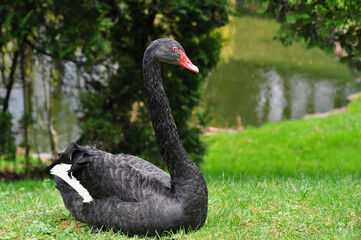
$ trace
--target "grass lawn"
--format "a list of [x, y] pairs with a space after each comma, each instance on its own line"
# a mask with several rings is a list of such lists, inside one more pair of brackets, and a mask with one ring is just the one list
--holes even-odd
[[[326, 176], [321, 178], [266, 178], [246, 177], [235, 180], [226, 179], [208, 180], [209, 194], [209, 215], [205, 225], [200, 231], [187, 234], [176, 234], [169, 237], [175, 239], [263, 239], [286, 238], [327, 239], [349, 239], [361, 237], [360, 201], [361, 197], [361, 182], [351, 177]], [[77, 222], [64, 207], [59, 193], [55, 190], [53, 181], [48, 180], [42, 181], [29, 180], [12, 183], [0, 183], [0, 239], [121, 239], [126, 237], [119, 235], [115, 235], [111, 232], [96, 234], [85, 224]]]
[[224, 174], [237, 177], [244, 174], [248, 175], [263, 176], [284, 176], [288, 177], [309, 176], [350, 175], [361, 176], [361, 113], [344, 113], [330, 116], [326, 118], [318, 118], [303, 120], [286, 121], [279, 123], [267, 124], [259, 129], [247, 129], [246, 131], [235, 134], [218, 134], [207, 138], [209, 146], [209, 150], [202, 168], [206, 173], [212, 176], [218, 176]]
[[[202, 169], [207, 179], [209, 191], [209, 214], [206, 224], [201, 230], [187, 234], [182, 233], [171, 235], [171, 239], [272, 239], [276, 238], [297, 239], [361, 239], [361, 181], [360, 176], [361, 162], [361, 99], [351, 104], [348, 112], [321, 119], [298, 120], [266, 125], [258, 129], [251, 129], [235, 134], [219, 134], [207, 137], [209, 144], [209, 151]], [[126, 237], [109, 232], [94, 234], [87, 225], [77, 222], [64, 207], [59, 193], [54, 187], [53, 180], [26, 180], [12, 183], [0, 182], [0, 239], [120, 239]]]

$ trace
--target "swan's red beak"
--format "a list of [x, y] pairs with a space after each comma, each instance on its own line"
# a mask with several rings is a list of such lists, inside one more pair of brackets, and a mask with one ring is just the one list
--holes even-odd
[[178, 51], [181, 56], [181, 60], [177, 63], [180, 63], [178, 64], [194, 72], [198, 73], [199, 71], [198, 67], [193, 64], [186, 55], [185, 53], [180, 50], [178, 50]]

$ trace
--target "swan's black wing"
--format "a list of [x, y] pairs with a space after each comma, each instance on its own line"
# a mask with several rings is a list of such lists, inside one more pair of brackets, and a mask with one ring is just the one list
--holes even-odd
[[[112, 229], [116, 232], [120, 231], [131, 236], [135, 234], [152, 236], [170, 231], [177, 232], [183, 225], [186, 230], [190, 230], [189, 217], [185, 215], [182, 206], [174, 197], [157, 194], [145, 198], [139, 202], [125, 202], [118, 199], [111, 198], [99, 199], [95, 199], [88, 203], [84, 203], [82, 197], [69, 185], [56, 175], [55, 180], [63, 198], [64, 203], [67, 208], [77, 220], [84, 222], [92, 226], [95, 230], [104, 229], [102, 230]], [[197, 226], [192, 228], [197, 229]]]
[[115, 198], [125, 202], [133, 202], [142, 201], [145, 197], [153, 195], [157, 193], [164, 194], [169, 194], [171, 191], [171, 180], [170, 175], [149, 162], [137, 157], [131, 155], [121, 154], [114, 155], [94, 148], [95, 147], [85, 148], [75, 143], [71, 143], [65, 152], [61, 154], [57, 163], [61, 163], [72, 164], [68, 173], [70, 177], [75, 177], [80, 183], [84, 187], [88, 190], [93, 199]]

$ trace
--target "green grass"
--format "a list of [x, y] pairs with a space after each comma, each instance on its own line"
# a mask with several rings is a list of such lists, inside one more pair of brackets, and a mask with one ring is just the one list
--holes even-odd
[[318, 118], [303, 120], [292, 120], [279, 123], [267, 124], [259, 129], [247, 129], [246, 131], [235, 134], [218, 134], [207, 138], [209, 149], [203, 168], [208, 174], [216, 176], [224, 173], [229, 176], [247, 174], [259, 176], [269, 175], [270, 176], [278, 175], [294, 177], [302, 175], [308, 176], [334, 174], [350, 174], [361, 175], [361, 113], [344, 113], [330, 116], [326, 118]]
[[[24, 155], [22, 155], [16, 157], [15, 162], [13, 161], [6, 160], [0, 157], [0, 171], [6, 171], [15, 172], [18, 174], [23, 174], [25, 173], [26, 165], [26, 160]], [[45, 164], [49, 164], [49, 161], [45, 162], [36, 158], [34, 158], [30, 156], [30, 165], [32, 169], [41, 167]]]
[[[226, 179], [208, 180], [209, 194], [209, 214], [206, 224], [201, 230], [187, 234], [182, 233], [170, 235], [169, 239], [273, 239], [277, 238], [312, 239], [349, 239], [361, 237], [361, 212], [360, 208], [361, 188], [361, 182], [351, 177], [330, 176], [319, 178], [264, 178], [248, 177], [230, 180]], [[90, 227], [82, 223], [77, 222], [64, 207], [59, 193], [55, 190], [53, 181], [48, 180], [42, 181], [25, 180], [20, 182], [10, 183], [0, 182], [0, 239], [123, 239], [127, 237], [109, 232], [94, 234]]]

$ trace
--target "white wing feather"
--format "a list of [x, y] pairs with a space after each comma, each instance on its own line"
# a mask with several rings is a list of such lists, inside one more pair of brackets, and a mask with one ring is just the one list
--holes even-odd
[[68, 175], [68, 171], [70, 170], [71, 166], [70, 164], [56, 164], [50, 171], [50, 173], [59, 177], [69, 184], [72, 188], [74, 188], [83, 199], [83, 202], [91, 202], [93, 199], [86, 188], [83, 187], [78, 180], [75, 179], [75, 177], [70, 178]]

